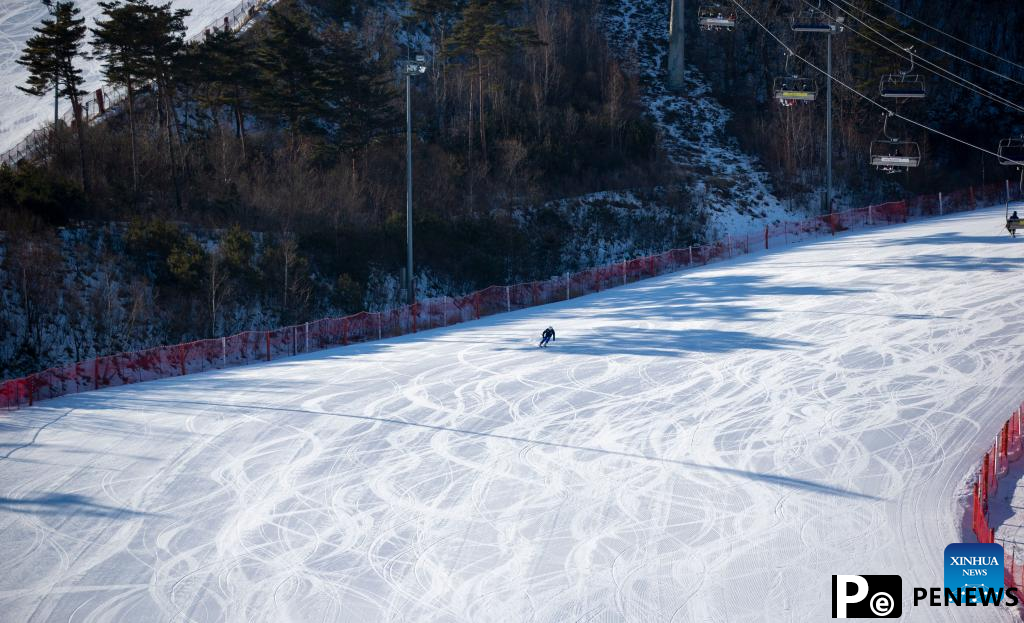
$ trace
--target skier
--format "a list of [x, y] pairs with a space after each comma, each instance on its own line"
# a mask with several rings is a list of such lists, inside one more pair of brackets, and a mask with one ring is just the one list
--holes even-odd
[[542, 338], [539, 345], [541, 347], [546, 347], [550, 341], [555, 339], [555, 330], [550, 326], [544, 330], [542, 334]]
[[1019, 226], [1020, 228], [1020, 220], [1018, 216], [1017, 211], [1014, 211], [1011, 216], [1007, 220], [1007, 229], [1011, 236], [1012, 237], [1016, 237], [1016, 231]]

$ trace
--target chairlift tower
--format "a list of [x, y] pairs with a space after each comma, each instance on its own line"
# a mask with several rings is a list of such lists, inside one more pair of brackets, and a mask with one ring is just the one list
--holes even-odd
[[684, 0], [670, 0], [669, 48], [668, 67], [668, 82], [669, 90], [679, 92], [685, 88], [685, 77], [684, 62], [685, 58], [684, 47], [685, 36], [684, 31]]

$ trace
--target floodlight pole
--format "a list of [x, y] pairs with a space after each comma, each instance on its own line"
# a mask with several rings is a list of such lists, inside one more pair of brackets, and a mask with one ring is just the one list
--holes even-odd
[[406, 103], [407, 139], [406, 143], [407, 159], [407, 191], [406, 195], [407, 247], [407, 264], [406, 271], [407, 301], [409, 305], [415, 304], [415, 296], [413, 282], [413, 232], [412, 209], [413, 178], [412, 167], [412, 126], [411, 103], [411, 75], [407, 68], [406, 75]]
[[412, 208], [413, 185], [412, 150], [411, 80], [412, 76], [423, 74], [426, 70], [425, 59], [424, 55], [416, 55], [415, 60], [404, 61], [403, 68], [406, 80], [406, 112], [407, 130], [406, 134], [407, 176], [406, 210], [407, 256], [406, 275], [407, 303], [412, 306], [415, 302], [414, 279], [413, 274], [413, 231]]
[[836, 28], [835, 25], [832, 25], [827, 37], [827, 86], [826, 84], [827, 98], [826, 114], [827, 120], [827, 144], [826, 203], [827, 212], [831, 214], [833, 210], [832, 205], [833, 184], [832, 177], [832, 38]]

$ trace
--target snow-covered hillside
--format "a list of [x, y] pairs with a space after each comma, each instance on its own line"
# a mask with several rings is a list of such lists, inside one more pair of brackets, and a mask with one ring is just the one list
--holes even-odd
[[[47, 16], [47, 10], [40, 0], [4, 0], [0, 5], [0, 152], [8, 149], [34, 130], [53, 119], [53, 98], [38, 98], [19, 91], [16, 87], [24, 84], [28, 74], [26, 69], [17, 63], [26, 42], [33, 34], [32, 30]], [[170, 0], [173, 9], [188, 9], [193, 12], [186, 21], [189, 36], [202, 31], [205, 27], [219, 23], [223, 16], [240, 4], [239, 0]], [[99, 61], [94, 60], [82, 61], [86, 90], [91, 92], [103, 84]], [[102, 11], [98, 0], [78, 0], [76, 4], [86, 19], [86, 25], [91, 27]], [[61, 113], [70, 106], [65, 102], [61, 102]]]
[[[994, 608], [911, 608], [909, 586], [941, 586], [944, 545], [958, 541], [965, 481], [1020, 395], [1006, 384], [1024, 374], [1024, 294], [1006, 284], [1024, 263], [1024, 242], [1005, 237], [1002, 207], [823, 241], [670, 275], [563, 303], [493, 317], [470, 324], [259, 365], [69, 396], [0, 418], [0, 604], [6, 621], [188, 621], [796, 621], [829, 621], [831, 573], [902, 574], [905, 621], [1009, 621], [1011, 612]], [[538, 331], [551, 322], [559, 333], [551, 349], [536, 348]]]
[[[742, 151], [735, 140], [727, 134], [725, 126], [731, 115], [716, 99], [696, 68], [690, 65], [687, 69], [685, 93], [673, 94], [666, 89], [666, 70], [669, 3], [661, 0], [617, 0], [607, 5], [605, 24], [609, 39], [625, 60], [636, 66], [644, 89], [643, 101], [661, 133], [663, 146], [675, 164], [694, 174], [691, 190], [708, 216], [707, 240], [715, 240], [754, 229], [766, 223], [803, 218], [801, 214], [794, 215], [773, 195], [767, 175], [753, 156]], [[688, 40], [687, 45], [698, 44]]]

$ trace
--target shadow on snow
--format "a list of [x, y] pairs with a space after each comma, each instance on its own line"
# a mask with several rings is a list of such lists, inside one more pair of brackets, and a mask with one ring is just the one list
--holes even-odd
[[795, 285], [771, 283], [769, 275], [731, 274], [708, 277], [683, 273], [670, 283], [636, 284], [627, 291], [618, 292], [606, 291], [601, 299], [588, 307], [603, 314], [606, 318], [645, 320], [653, 319], [670, 321], [692, 319], [743, 320], [758, 320], [758, 315], [774, 313], [780, 310], [750, 305], [748, 301], [764, 296], [787, 297], [813, 296], [817, 297], [840, 296], [861, 293], [865, 289], [812, 285]]
[[[778, 350], [810, 346], [804, 342], [760, 336], [749, 332], [702, 329], [681, 330], [651, 329], [631, 327], [608, 326], [598, 327], [587, 333], [574, 334], [571, 341], [553, 342], [549, 348], [559, 354], [602, 356], [625, 355], [670, 357], [679, 356], [689, 352], [724, 353], [742, 350]], [[537, 344], [527, 346], [499, 348], [495, 350], [532, 350]]]
[[[91, 409], [115, 408], [122, 409], [130, 406], [125, 403], [188, 404], [216, 408], [220, 414], [226, 409], [234, 409], [320, 417], [325, 416], [396, 426], [415, 428], [429, 431], [451, 433], [464, 436], [503, 440], [522, 444], [566, 449], [579, 452], [646, 461], [720, 473], [756, 481], [838, 497], [880, 501], [879, 497], [808, 480], [769, 473], [699, 463], [650, 455], [637, 452], [619, 451], [501, 434], [496, 432], [467, 429], [455, 427], [414, 422], [393, 418], [261, 405], [220, 403], [209, 401], [179, 401], [139, 398], [134, 400], [97, 400]], [[196, 391], [193, 384], [189, 389]]]
[[75, 515], [98, 518], [108, 518], [113, 519], [152, 516], [151, 513], [101, 504], [92, 501], [89, 497], [78, 494], [62, 493], [42, 493], [30, 498], [20, 498], [0, 497], [0, 512], [6, 512], [47, 516], [53, 516], [62, 515], [71, 516]]

